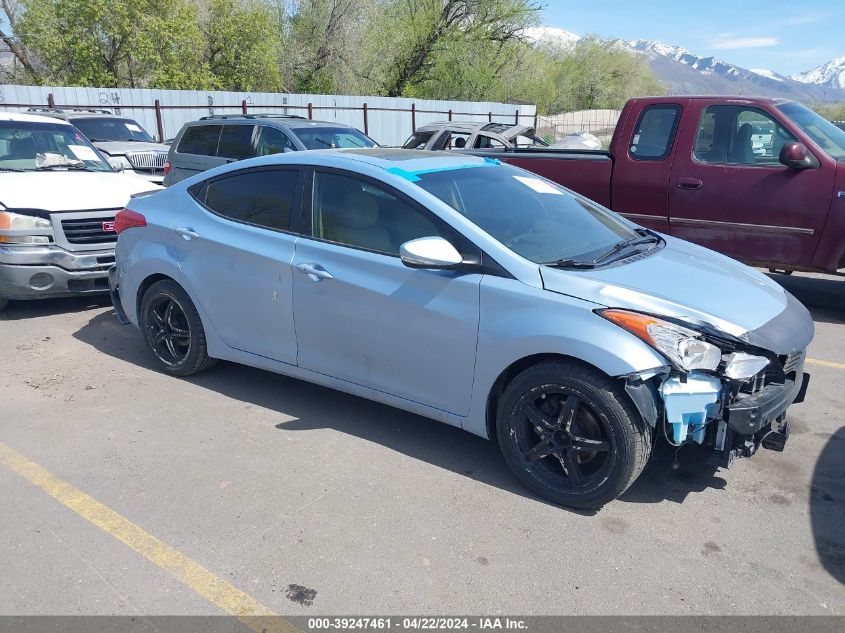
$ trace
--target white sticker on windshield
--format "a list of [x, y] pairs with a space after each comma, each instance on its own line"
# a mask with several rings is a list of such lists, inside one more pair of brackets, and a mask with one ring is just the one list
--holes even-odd
[[95, 151], [90, 147], [82, 145], [68, 145], [68, 149], [80, 160], [87, 161], [95, 161], [99, 162], [100, 160]]
[[140, 133], [142, 131], [140, 127], [137, 125], [130, 123], [125, 123], [126, 128], [131, 131]]
[[548, 194], [563, 195], [561, 191], [544, 181], [537, 178], [520, 176], [513, 176], [515, 179], [529, 187], [536, 192], [541, 193]]

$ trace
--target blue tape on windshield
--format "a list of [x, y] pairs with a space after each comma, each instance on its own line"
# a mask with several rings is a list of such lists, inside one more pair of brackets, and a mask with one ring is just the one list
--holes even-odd
[[396, 167], [387, 168], [387, 172], [403, 178], [411, 182], [416, 182], [420, 180], [420, 175], [449, 171], [493, 166], [502, 165], [498, 159], [485, 158], [483, 163], [473, 163], [444, 166], [413, 171], [409, 171]]

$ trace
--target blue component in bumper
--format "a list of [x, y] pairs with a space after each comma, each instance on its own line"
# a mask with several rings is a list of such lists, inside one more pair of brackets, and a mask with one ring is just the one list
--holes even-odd
[[703, 443], [706, 426], [711, 414], [712, 407], [718, 403], [722, 386], [719, 378], [698, 372], [691, 372], [684, 381], [677, 377], [671, 377], [662, 384], [660, 390], [664, 403], [667, 421], [672, 425], [674, 443], [679, 444], [684, 442], [690, 434], [693, 441], [699, 444]]

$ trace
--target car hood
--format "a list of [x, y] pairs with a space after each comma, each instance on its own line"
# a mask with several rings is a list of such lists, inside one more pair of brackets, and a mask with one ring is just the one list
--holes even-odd
[[0, 173], [0, 203], [8, 209], [39, 209], [49, 211], [69, 211], [116, 208], [125, 206], [132, 194], [159, 189], [159, 186], [139, 177], [129, 174], [109, 172], [59, 171], [48, 171], [44, 172]]
[[98, 141], [93, 143], [95, 147], [111, 156], [123, 155], [134, 152], [156, 152], [167, 153], [170, 148], [166, 145], [157, 143], [116, 141]]
[[734, 260], [699, 246], [663, 235], [666, 246], [643, 258], [594, 270], [580, 271], [540, 267], [545, 289], [581, 298], [607, 307], [624, 308], [673, 317], [695, 324], [707, 324], [750, 343], [783, 355], [806, 348], [813, 336], [814, 328], [812, 319], [805, 307], [779, 285], [761, 273]]

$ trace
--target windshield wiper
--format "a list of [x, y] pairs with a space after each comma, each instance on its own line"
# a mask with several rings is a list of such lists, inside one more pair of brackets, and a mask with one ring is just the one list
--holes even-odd
[[335, 148], [333, 144], [323, 139], [318, 137], [314, 137], [313, 140], [317, 142], [321, 143], [326, 146], [331, 148]]
[[628, 248], [661, 241], [659, 236], [641, 229], [638, 237], [632, 237], [617, 243], [609, 250], [592, 261], [592, 264], [597, 265], [607, 260], [614, 255]]
[[548, 262], [544, 262], [543, 265], [560, 268], [579, 268], [588, 269], [595, 268], [596, 264], [592, 262], [587, 262], [570, 258], [566, 258]]
[[55, 169], [70, 170], [76, 170], [98, 172], [103, 170], [87, 166], [83, 164], [57, 164], [53, 165], [48, 165], [37, 167], [35, 171], [57, 170]]

